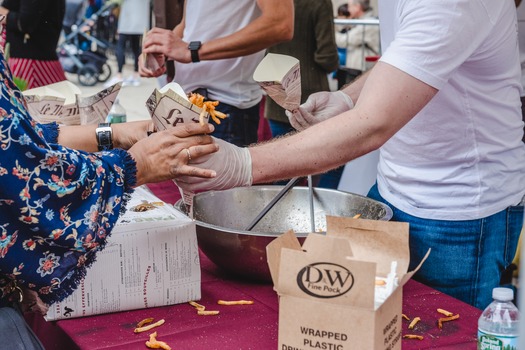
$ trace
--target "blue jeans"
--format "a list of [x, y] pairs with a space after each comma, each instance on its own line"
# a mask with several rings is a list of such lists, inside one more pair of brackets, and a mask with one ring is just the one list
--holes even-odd
[[258, 140], [258, 130], [260, 114], [259, 111], [260, 103], [259, 103], [252, 107], [245, 109], [240, 109], [230, 105], [221, 102], [217, 107], [217, 110], [228, 115], [228, 118], [222, 119], [220, 124], [215, 124], [210, 117], [210, 122], [214, 123], [215, 131], [213, 133], [214, 136], [241, 147], [256, 143]]
[[492, 288], [499, 286], [502, 273], [505, 268], [510, 265], [515, 255], [519, 236], [523, 223], [523, 205], [512, 206], [488, 217], [475, 220], [453, 221], [422, 219], [398, 210], [380, 196], [376, 184], [370, 190], [368, 197], [385, 203], [393, 209], [393, 221], [409, 222], [410, 228], [410, 270], [414, 269], [431, 247], [431, 253], [418, 272], [414, 275], [414, 279], [483, 310], [492, 300]]
[[[337, 189], [344, 169], [344, 165], [340, 167], [332, 170], [318, 176], [318, 181], [316, 187], [332, 189]], [[295, 130], [290, 124], [273, 120], [269, 120], [270, 129], [273, 137], [275, 137], [287, 134]], [[278, 184], [286, 184], [287, 180], [283, 182], [278, 182]]]

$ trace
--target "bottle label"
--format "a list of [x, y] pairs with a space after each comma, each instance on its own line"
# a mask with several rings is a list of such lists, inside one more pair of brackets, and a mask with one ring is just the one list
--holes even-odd
[[107, 121], [114, 124], [115, 123], [125, 123], [127, 118], [126, 119], [126, 114], [111, 114], [109, 115], [108, 116]]
[[488, 334], [478, 329], [478, 343], [477, 350], [514, 350], [518, 349], [518, 337], [509, 335], [500, 335]]

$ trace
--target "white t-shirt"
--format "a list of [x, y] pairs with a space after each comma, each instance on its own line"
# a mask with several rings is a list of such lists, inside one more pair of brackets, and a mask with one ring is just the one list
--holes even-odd
[[381, 148], [378, 169], [378, 184], [381, 195], [399, 209], [417, 217], [447, 220], [467, 220], [488, 216], [520, 202], [525, 192], [525, 147], [521, 140], [523, 131], [520, 106], [520, 67], [516, 28], [516, 10], [513, 1], [475, 0], [379, 0], [379, 13], [383, 54], [381, 60], [438, 89], [438, 93], [425, 108], [397, 133]]
[[521, 96], [525, 96], [525, 3], [523, 0], [522, 3], [518, 6], [517, 10], [518, 28], [519, 46], [520, 50], [520, 58], [522, 74], [521, 82], [524, 89]]
[[[209, 98], [243, 109], [256, 105], [262, 99], [262, 89], [253, 79], [253, 74], [257, 66], [264, 56], [264, 50], [251, 55], [235, 58], [219, 60], [212, 60], [186, 64], [175, 62], [175, 81], [188, 93], [198, 88], [208, 88]], [[204, 43], [210, 40], [226, 36], [238, 31], [260, 16], [261, 12], [257, 5], [257, 0], [216, 1], [194, 0], [186, 0], [185, 11], [185, 28], [182, 39], [187, 42], [194, 41], [200, 41]]]

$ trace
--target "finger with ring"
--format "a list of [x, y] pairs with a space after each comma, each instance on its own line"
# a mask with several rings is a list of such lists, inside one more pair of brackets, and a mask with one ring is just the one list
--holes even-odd
[[188, 158], [188, 161], [191, 161], [192, 158], [190, 153], [189, 149], [186, 148], [185, 150], [187, 154]]

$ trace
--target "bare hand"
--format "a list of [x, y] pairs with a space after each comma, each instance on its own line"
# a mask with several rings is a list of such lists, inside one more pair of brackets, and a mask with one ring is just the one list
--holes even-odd
[[137, 121], [133, 122], [121, 123], [112, 124], [113, 134], [113, 142], [116, 148], [128, 149], [132, 147], [135, 143], [144, 138], [148, 137], [148, 132], [150, 133], [155, 131], [155, 127], [152, 120], [146, 120], [142, 121]]
[[139, 58], [139, 68], [138, 72], [141, 77], [158, 77], [162, 75], [166, 72], [165, 62], [166, 60], [164, 54], [146, 53], [142, 53]]
[[155, 27], [148, 32], [143, 43], [143, 52], [149, 54], [161, 54], [170, 59], [183, 63], [191, 63], [191, 54], [188, 48], [188, 43], [184, 41], [171, 30], [164, 29]]
[[203, 126], [197, 123], [190, 123], [152, 134], [152, 135], [139, 141], [129, 149], [129, 152], [136, 162], [137, 172], [136, 176], [137, 180], [136, 187], [146, 183], [154, 183], [176, 178], [183, 175], [209, 178], [216, 175], [215, 171], [208, 169], [203, 169], [188, 165], [189, 161], [193, 159], [216, 152], [219, 148], [213, 141], [212, 137], [205, 134], [213, 132], [214, 128], [210, 123]]

